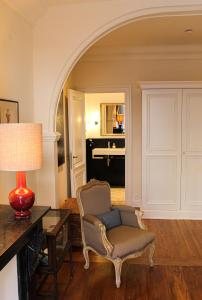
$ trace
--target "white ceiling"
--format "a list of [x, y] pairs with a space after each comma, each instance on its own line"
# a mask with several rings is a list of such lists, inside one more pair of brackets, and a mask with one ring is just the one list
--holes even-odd
[[14, 10], [20, 15], [28, 22], [32, 24], [35, 23], [38, 18], [43, 15], [47, 8], [47, 1], [45, 0], [3, 0], [8, 6]]
[[9, 7], [13, 9], [19, 14], [28, 22], [32, 24], [34, 24], [46, 11], [50, 6], [53, 6], [65, 4], [79, 4], [87, 2], [108, 1], [112, 1], [110, 0], [3, 0]]
[[[97, 42], [93, 47], [97, 47], [101, 48], [106, 47], [122, 47], [132, 48], [140, 46], [160, 46], [171, 45], [169, 46], [178, 45], [187, 45], [191, 46], [196, 45], [202, 45], [202, 16], [194, 15], [196, 16], [187, 16], [165, 17], [160, 17], [151, 19], [146, 19], [137, 21], [124, 26], [118, 29], [113, 31], [109, 34]], [[185, 29], [192, 29], [192, 33], [185, 33]]]
[[[150, 18], [137, 21], [131, 23], [111, 32], [91, 47], [91, 49], [123, 47], [132, 48], [140, 46], [183, 45], [187, 45], [191, 46], [196, 45], [202, 45], [202, 16], [198, 15], [192, 16], [183, 16]], [[6, 4], [16, 11], [31, 24], [34, 24], [45, 12], [51, 6], [66, 4], [79, 4], [87, 2], [108, 1], [113, 1], [111, 0], [3, 0]], [[184, 31], [190, 27], [193, 31], [192, 33], [185, 33]]]

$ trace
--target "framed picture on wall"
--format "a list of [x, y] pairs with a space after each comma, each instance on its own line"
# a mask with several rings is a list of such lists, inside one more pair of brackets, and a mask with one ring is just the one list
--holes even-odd
[[0, 99], [0, 123], [18, 123], [19, 121], [19, 103], [16, 101], [8, 100], [4, 99]]

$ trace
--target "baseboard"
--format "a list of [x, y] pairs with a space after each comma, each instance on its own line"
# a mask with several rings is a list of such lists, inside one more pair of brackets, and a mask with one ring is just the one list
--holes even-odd
[[144, 214], [144, 218], [147, 219], [183, 219], [198, 220], [202, 220], [202, 212], [200, 211], [186, 211], [184, 210], [178, 211], [158, 210], [144, 210], [143, 208]]

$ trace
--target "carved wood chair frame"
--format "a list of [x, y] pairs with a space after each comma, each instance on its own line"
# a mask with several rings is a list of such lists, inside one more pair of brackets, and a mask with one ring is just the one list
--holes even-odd
[[[89, 268], [89, 257], [88, 253], [90, 249], [92, 251], [96, 254], [105, 258], [113, 263], [115, 270], [116, 285], [119, 289], [121, 282], [121, 275], [122, 265], [126, 260], [136, 258], [143, 255], [148, 250], [148, 255], [150, 267], [153, 267], [154, 263], [153, 261], [153, 257], [155, 249], [155, 242], [153, 241], [147, 245], [144, 249], [140, 251], [136, 251], [126, 256], [121, 258], [117, 257], [118, 258], [112, 258], [113, 246], [108, 239], [106, 233], [106, 228], [104, 224], [99, 224], [99, 229], [101, 236], [103, 245], [107, 255], [103, 255], [94, 248], [86, 244], [84, 229], [83, 221], [84, 215], [84, 211], [80, 195], [82, 191], [89, 189], [94, 186], [97, 185], [109, 184], [103, 181], [92, 180], [84, 186], [80, 187], [77, 191], [77, 200], [79, 208], [80, 213], [81, 227], [82, 238], [83, 248], [83, 254], [85, 259], [85, 263], [84, 268], [87, 269]], [[143, 212], [139, 209], [135, 209], [134, 213], [134, 217], [136, 217], [140, 229], [147, 230], [147, 228], [142, 220]], [[110, 185], [109, 188], [110, 190]]]

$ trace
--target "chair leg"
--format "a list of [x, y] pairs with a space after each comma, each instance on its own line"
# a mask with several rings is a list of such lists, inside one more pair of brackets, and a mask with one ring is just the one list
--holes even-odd
[[85, 246], [83, 249], [83, 254], [85, 259], [85, 263], [84, 268], [87, 269], [89, 268], [89, 258], [88, 251], [89, 251]]
[[156, 243], [152, 242], [149, 249], [149, 261], [150, 267], [153, 267], [154, 266], [153, 257], [155, 249], [155, 244]]
[[121, 277], [122, 263], [123, 263], [121, 259], [119, 258], [118, 258], [113, 261], [113, 262], [115, 269], [116, 284], [117, 288], [119, 288], [121, 283]]

